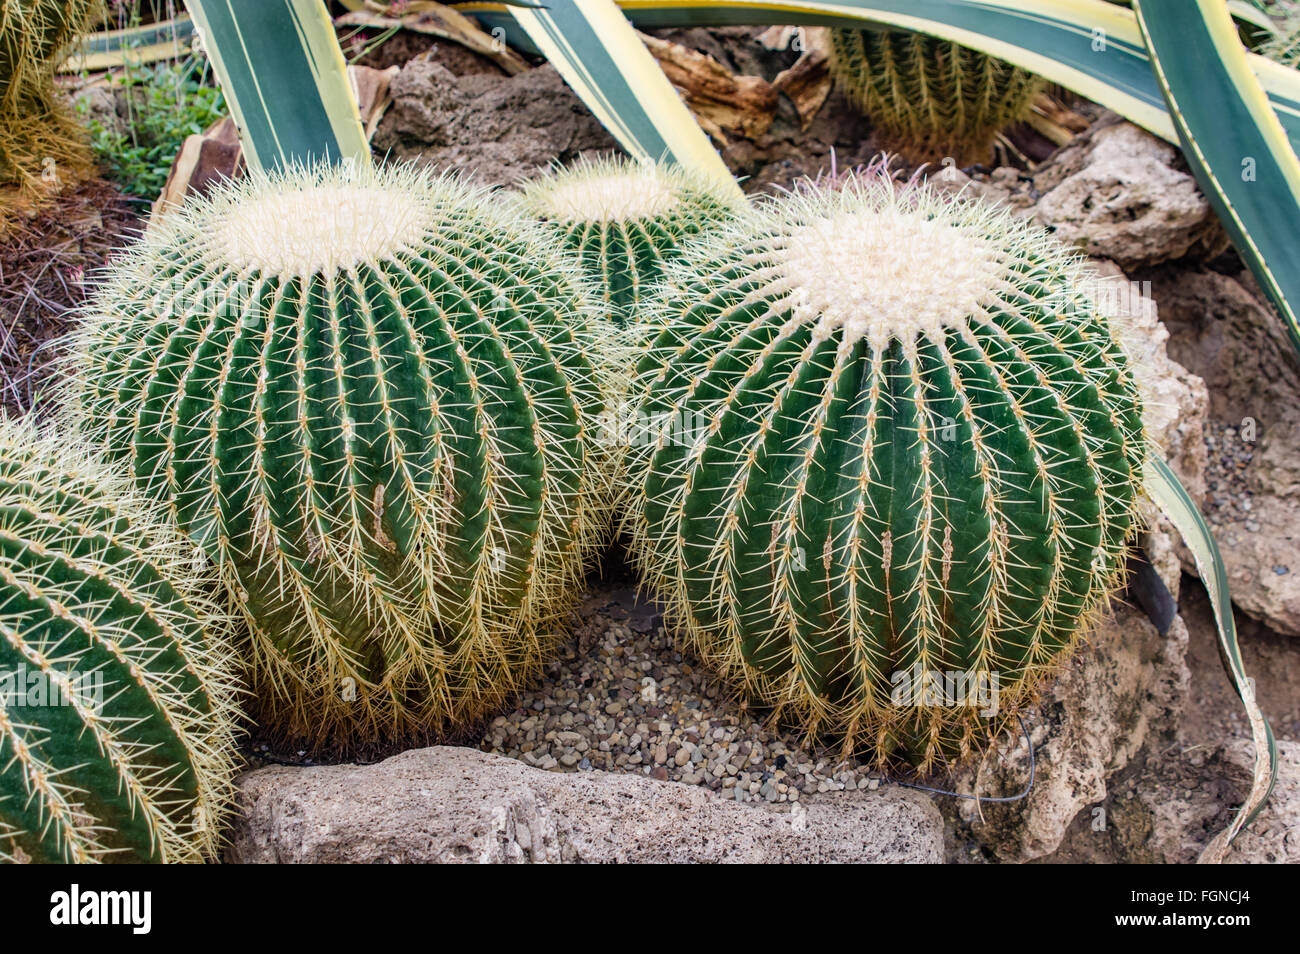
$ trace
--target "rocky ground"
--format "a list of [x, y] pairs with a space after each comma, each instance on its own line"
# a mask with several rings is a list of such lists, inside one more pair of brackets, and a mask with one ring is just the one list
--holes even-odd
[[835, 793], [806, 808], [797, 802], [787, 813], [739, 805], [697, 787], [662, 782], [624, 773], [591, 772], [573, 778], [540, 771], [509, 759], [454, 746], [406, 751], [376, 766], [323, 766], [303, 769], [271, 768], [244, 778], [239, 795], [241, 813], [225, 855], [229, 862], [396, 863], [427, 862], [696, 862], [820, 862], [933, 863], [942, 860], [943, 832], [937, 811], [923, 796], [901, 790]]
[[540, 769], [583, 771], [600, 770], [639, 773], [663, 781], [700, 785], [740, 802], [788, 803], [829, 791], [875, 790], [882, 783], [880, 774], [835, 752], [808, 749], [797, 736], [780, 731], [728, 693], [698, 660], [680, 652], [655, 607], [638, 599], [629, 581], [596, 589], [585, 598], [573, 634], [534, 690], [522, 696], [516, 709], [491, 721], [482, 741], [482, 750], [517, 758]]
[[[1036, 748], [1038, 778], [1024, 810], [920, 791], [832, 749], [819, 749], [746, 709], [694, 657], [679, 650], [655, 606], [639, 598], [629, 579], [594, 581], [556, 658], [513, 708], [485, 725], [479, 762], [471, 748], [421, 748], [370, 766], [273, 766], [249, 773], [241, 781], [241, 814], [232, 832], [228, 861], [630, 860], [891, 861], [1190, 861], [1224, 824], [1249, 772], [1245, 725], [1217, 658], [1208, 604], [1199, 586], [1188, 577], [1179, 606], [1191, 639], [1165, 641], [1133, 610], [1096, 635], [1038, 709], [1024, 714]], [[1245, 618], [1245, 661], [1289, 761], [1277, 799], [1286, 798], [1286, 812], [1267, 812], [1251, 833], [1253, 848], [1234, 860], [1300, 860], [1292, 829], [1300, 803], [1300, 658], [1288, 638], [1266, 633]], [[1113, 661], [1155, 655], [1168, 645], [1180, 649], [1164, 661], [1186, 668], [1179, 714], [1158, 709], [1167, 724], [1147, 726], [1121, 768], [1107, 771], [1140, 730], [1130, 721], [1107, 722], [1080, 699], [1103, 673], [1113, 685], [1126, 686], [1135, 669]], [[909, 782], [988, 795], [1014, 791], [1025, 777], [1020, 740], [1005, 740], [989, 757], [1008, 768], [979, 780], [961, 771]], [[1061, 770], [1108, 745], [1104, 758], [1092, 773]], [[816, 833], [818, 828], [856, 834], [845, 842]], [[740, 815], [721, 806], [746, 802]], [[1107, 695], [1095, 709], [1117, 708]]]

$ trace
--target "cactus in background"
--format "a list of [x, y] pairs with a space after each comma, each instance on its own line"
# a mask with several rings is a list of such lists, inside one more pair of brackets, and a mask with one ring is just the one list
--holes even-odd
[[677, 165], [640, 163], [622, 158], [597, 161], [582, 160], [568, 169], [551, 171], [521, 186], [521, 201], [528, 214], [541, 221], [568, 254], [576, 256], [585, 274], [593, 281], [608, 315], [620, 328], [638, 324], [637, 305], [656, 289], [666, 262], [678, 256], [682, 243], [721, 224], [734, 214], [736, 206], [732, 193]]
[[333, 752], [408, 740], [478, 717], [504, 702], [537, 669], [576, 590], [586, 557], [609, 518], [601, 476], [592, 464], [608, 385], [597, 365], [603, 328], [576, 275], [568, 271], [537, 229], [491, 193], [404, 167], [302, 171], [250, 178], [157, 223], [118, 266], [78, 335], [69, 397], [77, 420], [114, 457], [129, 461], [140, 484], [167, 503], [176, 522], [217, 562], [251, 623], [256, 715], [283, 738]]
[[231, 658], [231, 617], [211, 601], [218, 580], [201, 554], [153, 515], [129, 480], [60, 440], [38, 438], [23, 425], [0, 421], [0, 861], [201, 861], [214, 856], [219, 826], [232, 797], [235, 686]]
[[754, 696], [815, 730], [842, 733], [847, 747], [866, 742], [884, 759], [900, 754], [924, 766], [977, 747], [1000, 725], [980, 718], [989, 693], [945, 694], [935, 688], [995, 688], [1001, 714], [1028, 701], [1106, 604], [1123, 571], [1146, 448], [1139, 392], [1110, 320], [1097, 313], [1081, 266], [1049, 237], [992, 208], [879, 177], [854, 176], [840, 190], [804, 189], [780, 203], [768, 203], [682, 258], [657, 304], [667, 325], [636, 369], [648, 439], [633, 443], [634, 505], [627, 519], [640, 569], [698, 653]]
[[995, 136], [1005, 128], [1029, 117], [1034, 100], [1046, 84], [1037, 76], [1003, 61], [952, 42], [920, 34], [899, 31], [838, 29], [831, 30], [831, 71], [840, 89], [883, 133], [889, 147], [916, 161], [931, 161], [950, 156], [960, 165], [989, 161]]
[[91, 166], [88, 144], [54, 86], [54, 71], [75, 38], [88, 28], [92, 13], [99, 5], [93, 0], [8, 0], [0, 5], [0, 183], [30, 186], [43, 176], [78, 174]]

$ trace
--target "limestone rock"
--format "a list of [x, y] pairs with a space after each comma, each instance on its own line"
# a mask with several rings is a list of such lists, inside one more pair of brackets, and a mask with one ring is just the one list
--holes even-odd
[[929, 799], [899, 788], [828, 794], [786, 813], [738, 804], [698, 787], [657, 781], [638, 775], [591, 772], [573, 774], [544, 772], [518, 761], [472, 749], [441, 746], [409, 751], [370, 766], [269, 767], [245, 775], [239, 781], [238, 810], [226, 860], [235, 862], [936, 862], [942, 859], [942, 821]]
[[[1248, 788], [1255, 759], [1251, 742], [1238, 739], [1208, 753], [1192, 773], [1183, 766], [1161, 765], [1161, 771], [1149, 774], [1135, 790], [1136, 796], [1122, 812], [1149, 815], [1138, 828], [1142, 838], [1131, 837], [1131, 853], [1117, 860], [1179, 864], [1196, 862], [1209, 836], [1224, 829]], [[1236, 838], [1224, 859], [1224, 863], [1300, 863], [1300, 743], [1278, 740], [1279, 772], [1273, 792], [1257, 819]]]
[[1204, 476], [1207, 456], [1204, 440], [1204, 430], [1209, 398], [1205, 382], [1168, 355], [1169, 332], [1159, 319], [1155, 300], [1146, 293], [1150, 289], [1132, 280], [1112, 262], [1098, 259], [1092, 263], [1095, 276], [1094, 295], [1100, 308], [1109, 315], [1132, 362], [1144, 401], [1144, 418], [1149, 437], [1164, 455], [1194, 500], [1201, 501], [1205, 493]]
[[[961, 801], [955, 808], [974, 836], [1003, 861], [1023, 862], [1049, 855], [1057, 849], [1080, 812], [1106, 798], [1109, 778], [1125, 768], [1149, 738], [1167, 732], [1186, 694], [1190, 674], [1186, 665], [1187, 629], [1182, 617], [1176, 617], [1164, 637], [1138, 610], [1117, 606], [1114, 617], [1097, 625], [1086, 647], [1046, 693], [1043, 703], [1024, 717], [1033, 748], [1035, 784], [1026, 799], [1004, 803]], [[1016, 732], [1013, 740], [1003, 744], [984, 761], [959, 772], [957, 791], [988, 796], [1015, 795], [1029, 780], [1030, 750], [1023, 734]]]
[[1226, 240], [1214, 214], [1191, 174], [1180, 167], [1176, 148], [1128, 122], [1098, 125], [1066, 147], [1034, 175], [1034, 186], [1041, 195], [1035, 210], [1036, 219], [1053, 230], [1060, 239], [1091, 256], [1109, 258], [1125, 269], [1176, 259], [1194, 251], [1211, 252], [1223, 249]]

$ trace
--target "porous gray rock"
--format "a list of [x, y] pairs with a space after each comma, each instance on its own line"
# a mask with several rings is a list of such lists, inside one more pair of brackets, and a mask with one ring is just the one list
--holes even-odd
[[829, 794], [785, 812], [738, 804], [699, 787], [658, 781], [634, 774], [545, 772], [511, 759], [466, 748], [440, 746], [402, 753], [378, 764], [265, 768], [244, 775], [238, 781], [238, 810], [225, 859], [230, 862], [340, 862], [937, 862], [942, 860], [942, 819], [927, 797], [899, 788]]
[[1058, 238], [1091, 256], [1108, 258], [1124, 269], [1178, 259], [1192, 252], [1212, 254], [1226, 247], [1226, 238], [1193, 176], [1181, 166], [1176, 148], [1128, 122], [1102, 123], [1095, 125], [1050, 160], [1033, 176], [1034, 187], [1041, 195], [1033, 211], [1036, 219], [1054, 231]]
[[[1113, 616], [1096, 625], [1087, 644], [1045, 694], [1043, 702], [1024, 716], [1034, 758], [1034, 786], [1021, 801], [977, 804], [966, 799], [952, 806], [974, 837], [1002, 861], [1025, 862], [1056, 852], [1079, 813], [1107, 798], [1109, 779], [1122, 770], [1149, 739], [1169, 734], [1186, 694], [1190, 676], [1186, 661], [1188, 633], [1183, 619], [1177, 616], [1163, 636], [1140, 611], [1117, 604]], [[985, 796], [1010, 796], [1022, 790], [1030, 776], [1030, 746], [1023, 733], [1016, 732], [986, 759], [957, 771], [957, 791]]]
[[510, 185], [521, 178], [538, 173], [555, 162], [567, 163], [584, 154], [616, 150], [616, 143], [549, 64], [509, 77], [485, 73], [457, 76], [426, 53], [407, 62], [392, 80], [389, 90], [393, 100], [372, 141], [376, 153], [459, 171], [489, 185]]

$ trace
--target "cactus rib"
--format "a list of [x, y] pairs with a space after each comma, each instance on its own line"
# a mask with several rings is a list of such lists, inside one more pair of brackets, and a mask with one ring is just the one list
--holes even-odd
[[1028, 118], [1034, 101], [1046, 84], [1036, 75], [993, 57], [946, 40], [903, 31], [838, 29], [831, 30], [831, 71], [837, 83], [848, 99], [877, 125], [889, 147], [918, 162], [951, 156], [958, 165], [988, 161], [996, 135], [1007, 127]]
[[640, 320], [638, 304], [656, 290], [666, 263], [677, 257], [683, 244], [726, 221], [735, 211], [736, 203], [729, 182], [725, 188], [690, 170], [674, 165], [635, 162], [627, 159], [583, 160], [566, 169], [555, 169], [521, 185], [519, 199], [527, 214], [537, 219], [567, 254], [575, 257], [597, 292], [609, 318], [620, 327], [636, 326]]

